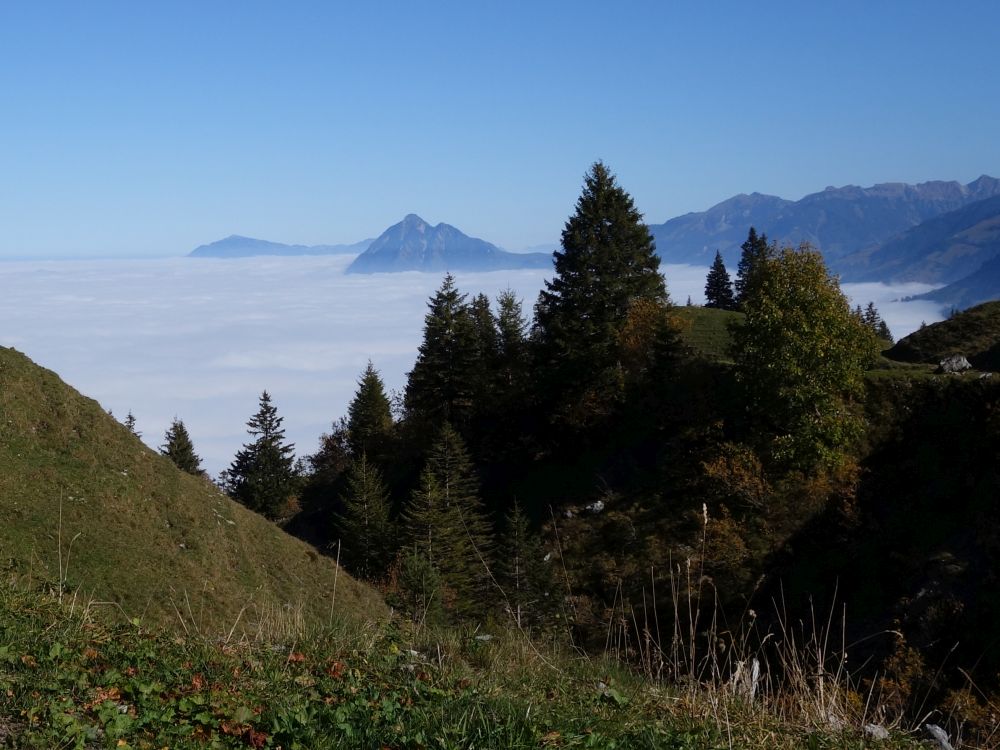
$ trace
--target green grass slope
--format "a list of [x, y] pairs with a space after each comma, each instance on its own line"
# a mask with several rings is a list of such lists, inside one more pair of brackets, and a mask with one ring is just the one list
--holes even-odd
[[1000, 300], [982, 304], [955, 315], [947, 320], [923, 327], [898, 342], [883, 354], [890, 359], [905, 362], [935, 364], [945, 357], [955, 354], [963, 354], [977, 369], [993, 371], [1000, 369]]
[[48, 584], [71, 595], [107, 602], [110, 611], [176, 627], [217, 633], [235, 627], [241, 632], [300, 626], [334, 614], [351, 620], [378, 617], [387, 611], [377, 594], [338, 571], [334, 563], [264, 519], [233, 502], [207, 481], [178, 471], [169, 460], [152, 451], [100, 407], [15, 350], [0, 347], [0, 563], [10, 579]]
[[528, 644], [521, 633], [503, 631], [486, 641], [472, 633], [417, 634], [391, 626], [321, 631], [290, 644], [220, 643], [194, 637], [173, 637], [124, 622], [110, 628], [80, 612], [71, 613], [51, 598], [0, 585], [0, 747], [110, 749], [263, 748], [301, 750], [393, 748], [399, 750], [537, 750], [541, 748], [599, 748], [603, 750], [799, 750], [917, 749], [921, 744], [897, 731], [876, 744], [864, 737], [862, 717], [849, 715], [841, 730], [787, 718], [759, 700], [751, 706], [727, 690], [675, 689], [630, 673], [608, 660], [585, 660], [558, 649]]
[[682, 340], [696, 353], [710, 360], [724, 362], [731, 362], [730, 348], [731, 342], [729, 323], [742, 321], [744, 317], [743, 313], [696, 306], [678, 306], [673, 312]]

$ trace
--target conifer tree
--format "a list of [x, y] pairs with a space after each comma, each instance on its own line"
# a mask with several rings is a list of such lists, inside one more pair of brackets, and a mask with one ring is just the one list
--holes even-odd
[[616, 183], [615, 176], [599, 161], [589, 171], [574, 214], [566, 223], [562, 236], [562, 250], [555, 252], [555, 274], [540, 293], [536, 307], [535, 336], [546, 392], [542, 397], [559, 412], [592, 399], [596, 393], [601, 398], [615, 398], [619, 333], [635, 300], [645, 300], [668, 306], [669, 300], [651, 235], [629, 195]]
[[390, 519], [388, 494], [380, 472], [368, 459], [363, 452], [347, 472], [346, 488], [342, 498], [344, 510], [337, 518], [336, 528], [340, 541], [344, 561], [355, 575], [368, 580], [375, 580], [384, 576], [395, 553], [395, 537]]
[[142, 433], [137, 430], [137, 421], [130, 409], [125, 419], [124, 426], [135, 436], [141, 438]]
[[356, 393], [348, 408], [347, 432], [352, 455], [357, 457], [366, 453], [377, 456], [381, 453], [392, 427], [391, 404], [385, 392], [384, 384], [379, 373], [370, 360], [359, 380]]
[[522, 304], [513, 291], [508, 289], [498, 295], [497, 302], [498, 311], [497, 318], [497, 362], [495, 373], [501, 393], [520, 395], [523, 391], [530, 367], [527, 334], [527, 323], [524, 317]]
[[471, 416], [476, 388], [478, 360], [478, 345], [476, 332], [465, 296], [457, 290], [453, 277], [449, 273], [440, 288], [428, 303], [429, 311], [425, 317], [424, 334], [413, 370], [409, 374], [404, 397], [404, 404], [408, 418], [436, 428], [446, 420], [463, 426]]
[[246, 444], [237, 453], [227, 473], [226, 488], [231, 497], [253, 510], [273, 519], [279, 516], [295, 489], [296, 479], [294, 464], [294, 445], [284, 443], [283, 418], [279, 417], [266, 389], [259, 398], [259, 411], [247, 422], [248, 434], [255, 439]]
[[862, 321], [879, 339], [893, 343], [893, 338], [891, 332], [872, 301], [870, 301], [864, 310], [857, 306], [855, 313]]
[[536, 623], [542, 620], [554, 604], [554, 580], [544, 559], [545, 555], [539, 537], [531, 530], [529, 520], [516, 500], [507, 516], [497, 558], [498, 581], [503, 589], [507, 606], [518, 627]]
[[729, 274], [719, 251], [717, 251], [714, 262], [710, 269], [706, 279], [705, 294], [706, 300], [705, 307], [726, 310], [733, 310], [736, 306], [732, 285]]
[[427, 558], [438, 572], [447, 591], [446, 607], [463, 617], [479, 613], [489, 600], [489, 569], [492, 552], [492, 528], [483, 508], [478, 492], [478, 483], [462, 439], [450, 423], [446, 422], [429, 454], [418, 484], [404, 510], [402, 517], [410, 545]]
[[769, 245], [766, 234], [758, 235], [755, 228], [751, 227], [748, 233], [748, 238], [741, 246], [741, 256], [738, 266], [737, 276], [734, 284], [735, 288], [735, 304], [740, 309], [752, 283], [754, 274], [764, 261], [776, 254], [776, 247]]
[[200, 458], [195, 454], [190, 436], [183, 422], [175, 417], [170, 427], [165, 433], [164, 444], [160, 449], [161, 454], [167, 456], [178, 468], [192, 475], [199, 476], [204, 473], [200, 465]]

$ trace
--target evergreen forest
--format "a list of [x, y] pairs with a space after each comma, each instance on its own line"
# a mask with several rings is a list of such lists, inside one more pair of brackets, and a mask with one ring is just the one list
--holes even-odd
[[[427, 304], [423, 338], [403, 393], [391, 397], [372, 361], [360, 375], [354, 400], [307, 460], [295, 466], [267, 392], [249, 426], [250, 440], [222, 481], [230, 496], [279, 523], [380, 590], [389, 604], [414, 623], [479, 627], [511, 622], [530, 637], [559, 638], [586, 653], [608, 653], [649, 675], [700, 676], [706, 670], [731, 678], [752, 661], [780, 682], [791, 670], [776, 654], [790, 643], [824, 645], [813, 671], [842, 669], [850, 653], [856, 701], [874, 701], [897, 720], [920, 721], [930, 711], [973, 732], [989, 730], [1000, 669], [997, 509], [1000, 389], [988, 377], [938, 377], [882, 358], [892, 336], [874, 306], [852, 308], [818, 252], [807, 245], [781, 248], [750, 227], [734, 280], [718, 254], [707, 278], [705, 308], [675, 307], [643, 218], [606, 164], [593, 164], [562, 234], [552, 277], [533, 303], [510, 294], [469, 296], [448, 274]], [[690, 336], [693, 326], [715, 331], [708, 345]]]

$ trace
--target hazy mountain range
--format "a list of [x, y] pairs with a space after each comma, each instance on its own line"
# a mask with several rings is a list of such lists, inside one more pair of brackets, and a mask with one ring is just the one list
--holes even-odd
[[[1000, 194], [1000, 180], [984, 176], [966, 185], [956, 182], [935, 181], [918, 184], [886, 183], [867, 188], [852, 186], [829, 188], [795, 201], [758, 193], [736, 195], [703, 212], [690, 213], [650, 227], [661, 256], [666, 262], [710, 265], [717, 249], [729, 266], [736, 264], [749, 227], [753, 226], [781, 244], [808, 242], [821, 249], [830, 267], [847, 279], [858, 280], [876, 278], [883, 281], [882, 270], [868, 272], [865, 253], [927, 220]], [[925, 277], [908, 280], [937, 281]]]
[[[1000, 234], [1000, 180], [985, 175], [969, 183], [934, 181], [919, 184], [887, 183], [866, 187], [830, 187], [796, 201], [758, 193], [736, 195], [702, 212], [690, 213], [649, 227], [665, 263], [708, 266], [718, 249], [734, 274], [742, 243], [752, 225], [780, 244], [810, 243], [822, 251], [830, 269], [846, 281], [917, 282], [949, 285], [929, 294], [925, 298], [961, 307], [1000, 297]], [[235, 235], [193, 250], [192, 257], [242, 257], [254, 255], [302, 255], [357, 254], [347, 273], [474, 271], [549, 267], [556, 244], [537, 247], [541, 252], [512, 253], [482, 239], [471, 237], [446, 223], [431, 225], [412, 213], [374, 239], [352, 244], [307, 246], [282, 244]]]
[[352, 244], [320, 245], [308, 246], [296, 244], [292, 245], [235, 235], [231, 235], [223, 239], [197, 247], [188, 256], [193, 257], [204, 257], [227, 258], [259, 256], [263, 255], [274, 256], [327, 255], [354, 254], [363, 252], [374, 240], [368, 239]]

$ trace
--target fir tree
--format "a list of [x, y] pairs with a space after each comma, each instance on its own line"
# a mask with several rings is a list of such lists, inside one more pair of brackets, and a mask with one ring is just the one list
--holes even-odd
[[646, 300], [663, 305], [670, 304], [651, 235], [628, 193], [618, 186], [613, 176], [603, 163], [597, 162], [586, 176], [583, 191], [562, 233], [562, 250], [555, 252], [555, 274], [540, 293], [536, 308], [535, 335], [545, 386], [544, 398], [558, 412], [595, 399], [616, 398], [619, 333], [635, 300]]
[[554, 603], [554, 582], [549, 568], [544, 559], [545, 555], [539, 537], [531, 531], [529, 520], [516, 500], [507, 516], [503, 535], [500, 543], [497, 566], [498, 580], [504, 592], [506, 603], [518, 627], [536, 623], [542, 620]]
[[726, 310], [733, 310], [736, 306], [731, 280], [719, 251], [717, 251], [714, 262], [710, 269], [706, 279], [705, 294], [706, 300], [705, 307]]
[[524, 317], [522, 304], [513, 291], [508, 289], [498, 295], [497, 302], [498, 311], [497, 318], [497, 364], [495, 371], [501, 392], [520, 394], [527, 378], [530, 363], [527, 336], [527, 323]]
[[199, 476], [204, 473], [200, 465], [200, 458], [195, 454], [192, 442], [184, 423], [175, 417], [170, 427], [165, 433], [164, 444], [160, 449], [161, 454], [166, 456], [180, 469], [190, 474]]
[[353, 456], [357, 457], [367, 453], [378, 457], [384, 448], [392, 427], [391, 406], [379, 373], [369, 361], [364, 372], [359, 379], [356, 393], [348, 408], [347, 431], [350, 449]]
[[863, 311], [859, 305], [854, 312], [864, 324], [881, 340], [893, 343], [893, 338], [891, 332], [872, 301], [871, 300]]
[[141, 438], [141, 433], [137, 429], [137, 421], [130, 409], [124, 421], [124, 426], [136, 437]]
[[248, 434], [255, 439], [238, 451], [227, 473], [226, 488], [231, 497], [253, 510], [273, 519], [281, 514], [295, 489], [296, 479], [294, 468], [294, 445], [284, 443], [284, 431], [281, 427], [283, 418], [279, 417], [268, 392], [264, 391], [260, 397], [258, 412], [247, 422]]
[[427, 558], [438, 572], [447, 591], [445, 598], [446, 608], [466, 617], [481, 612], [489, 599], [489, 568], [492, 551], [492, 529], [478, 494], [478, 483], [462, 439], [450, 424], [446, 423], [432, 447], [418, 484], [402, 515], [410, 545]]
[[345, 562], [356, 576], [369, 580], [380, 579], [386, 572], [395, 552], [395, 539], [389, 515], [389, 503], [388, 494], [379, 471], [367, 458], [363, 452], [347, 472], [346, 489], [342, 497], [344, 511], [337, 517], [336, 526]]
[[424, 334], [413, 370], [409, 373], [404, 398], [404, 405], [408, 418], [435, 427], [448, 420], [463, 426], [471, 416], [477, 383], [478, 347], [476, 331], [465, 297], [455, 287], [454, 278], [448, 273], [441, 287], [428, 303], [429, 311], [425, 317]]
[[735, 282], [735, 303], [738, 308], [742, 308], [745, 298], [749, 291], [749, 287], [753, 282], [754, 273], [766, 259], [773, 257], [776, 253], [776, 248], [768, 243], [766, 233], [758, 236], [755, 227], [750, 227], [748, 237], [741, 247], [742, 251]]

